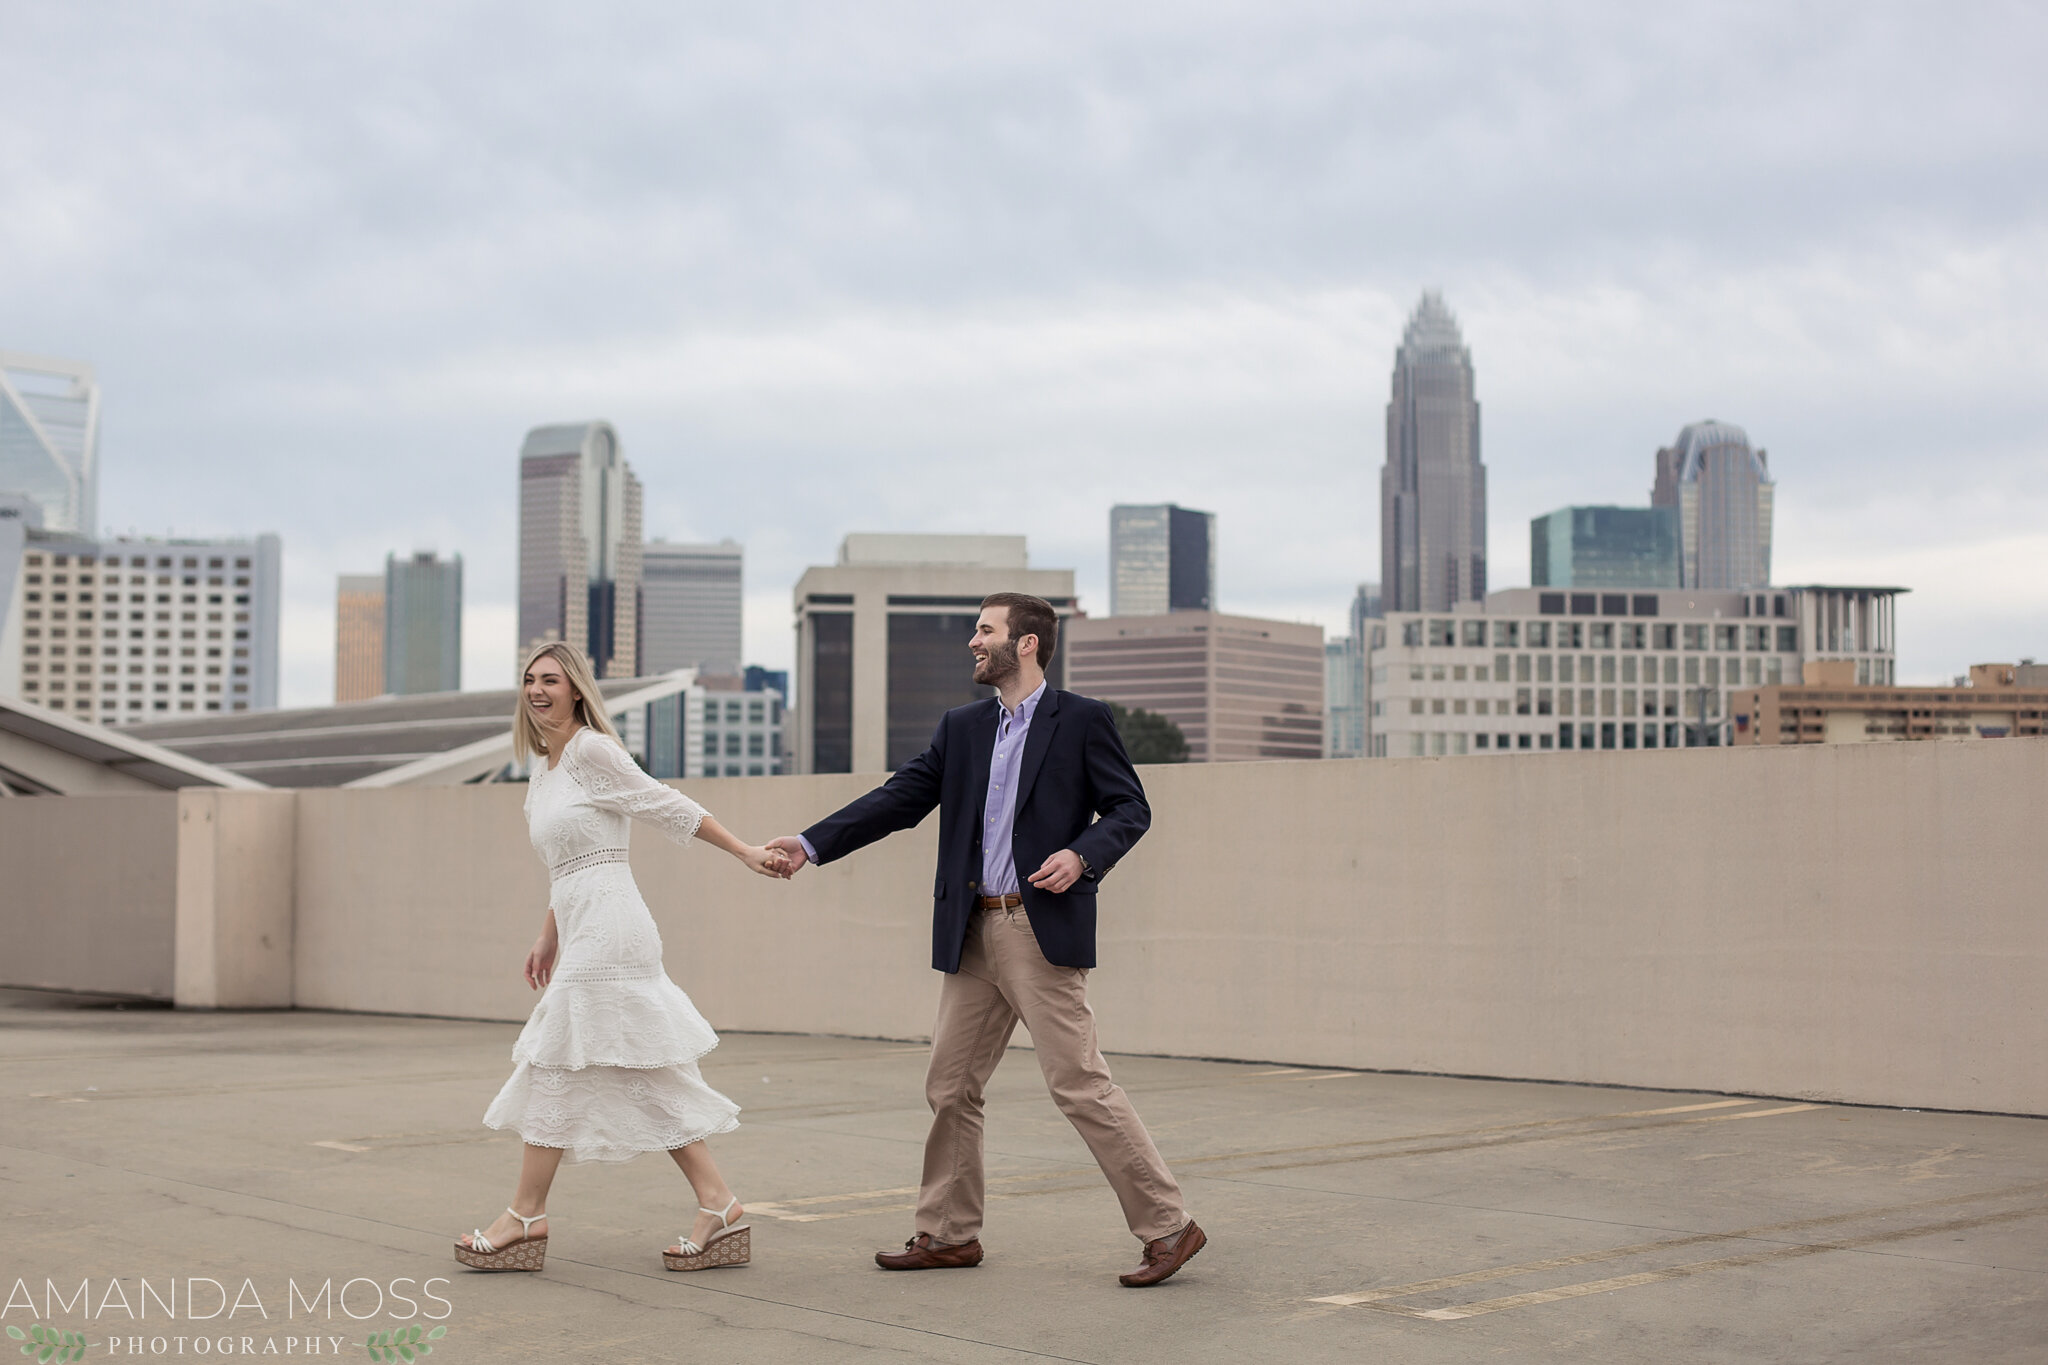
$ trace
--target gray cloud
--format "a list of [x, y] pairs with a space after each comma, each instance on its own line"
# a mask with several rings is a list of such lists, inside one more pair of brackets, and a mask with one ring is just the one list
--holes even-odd
[[604, 6], [90, 7], [13, 2], [0, 76], [0, 344], [94, 359], [107, 387], [105, 516], [147, 530], [280, 530], [287, 542], [290, 698], [325, 697], [332, 574], [429, 542], [469, 557], [477, 668], [509, 651], [515, 443], [534, 422], [609, 415], [649, 486], [649, 531], [747, 541], [753, 653], [786, 657], [786, 586], [851, 528], [1028, 530], [1038, 562], [1074, 565], [1100, 606], [1107, 502], [1168, 497], [1221, 512], [1226, 606], [1337, 622], [1351, 582], [1375, 576], [1381, 409], [1401, 316], [1424, 284], [1445, 287], [1474, 349], [1485, 416], [1496, 580], [1524, 578], [1527, 517], [1568, 501], [1642, 500], [1655, 445], [1706, 414], [1744, 423], [1781, 477], [1780, 577], [1905, 581], [1905, 669], [1934, 678], [1977, 658], [2048, 652], [2048, 588], [2013, 566], [2039, 562], [2048, 296], [2046, 21], [2033, 7], [1763, 7], [1667, 13], [1630, 6], [1083, 5], [978, 13], [934, 5]]

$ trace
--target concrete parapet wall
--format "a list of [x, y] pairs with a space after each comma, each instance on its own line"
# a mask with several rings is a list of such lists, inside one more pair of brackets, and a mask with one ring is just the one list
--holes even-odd
[[176, 794], [160, 792], [0, 799], [0, 985], [138, 996], [166, 1000], [172, 998], [177, 851]]
[[275, 1008], [293, 1005], [294, 868], [298, 846], [294, 821], [297, 792], [188, 788], [177, 792], [175, 1002], [182, 1008]]
[[[2048, 741], [2010, 741], [1146, 768], [1155, 829], [1104, 884], [1101, 955], [1091, 990], [1110, 1049], [2048, 1114], [2048, 851], [2035, 815], [2048, 782]], [[518, 1020], [532, 1001], [518, 974], [546, 906], [546, 876], [526, 841], [518, 788], [462, 787], [260, 794], [262, 828], [284, 854], [237, 853], [291, 875], [291, 999], [303, 1006]], [[720, 1028], [917, 1038], [927, 1032], [940, 979], [927, 968], [933, 819], [921, 828], [786, 884], [756, 878], [701, 843], [685, 851], [639, 829], [632, 863], [665, 938], [668, 969]], [[83, 847], [113, 796], [0, 801], [0, 853], [29, 860], [29, 896], [8, 894], [0, 919], [9, 941], [70, 885], [38, 863], [44, 849]], [[691, 793], [749, 840], [798, 829], [871, 785], [865, 776], [698, 781]], [[275, 892], [251, 893], [227, 923], [274, 925]], [[274, 964], [237, 979], [274, 981]]]

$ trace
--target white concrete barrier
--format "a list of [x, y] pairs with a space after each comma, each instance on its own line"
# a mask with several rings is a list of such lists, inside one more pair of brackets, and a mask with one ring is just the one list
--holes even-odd
[[[1132, 1051], [2048, 1114], [2048, 845], [2038, 835], [2048, 740], [2005, 740], [1857, 746], [1146, 768], [1155, 828], [1105, 884], [1093, 997], [1111, 1048]], [[531, 1005], [518, 971], [546, 906], [546, 874], [526, 842], [518, 788], [461, 787], [296, 793], [289, 833], [266, 813], [291, 875], [291, 998], [300, 1006], [517, 1020]], [[720, 1028], [918, 1038], [927, 1032], [939, 978], [927, 968], [934, 817], [917, 830], [785, 884], [757, 878], [701, 843], [686, 852], [639, 829], [632, 863], [665, 937], [669, 971]], [[793, 831], [868, 788], [868, 778], [836, 777], [700, 781], [690, 791], [746, 839]], [[38, 841], [12, 831], [34, 805], [51, 847], [78, 848], [112, 796], [0, 802], [0, 850], [35, 861]], [[32, 868], [30, 896], [7, 896], [0, 931], [52, 913], [64, 879]], [[246, 901], [213, 932], [247, 934], [258, 918]]]

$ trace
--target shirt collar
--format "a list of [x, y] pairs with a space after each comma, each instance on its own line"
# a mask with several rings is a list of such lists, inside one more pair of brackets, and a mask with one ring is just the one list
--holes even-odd
[[1013, 723], [1029, 723], [1047, 688], [1047, 683], [1043, 681], [1038, 687], [1018, 704], [1014, 711], [1003, 704], [1000, 693], [997, 694], [998, 703], [1004, 714]]

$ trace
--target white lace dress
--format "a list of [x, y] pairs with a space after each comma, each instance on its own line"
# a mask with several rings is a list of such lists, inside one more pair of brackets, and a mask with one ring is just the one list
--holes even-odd
[[680, 844], [690, 843], [707, 812], [691, 800], [645, 774], [617, 742], [587, 727], [573, 735], [555, 769], [536, 764], [525, 803], [531, 841], [552, 873], [550, 898], [561, 944], [553, 976], [513, 1048], [514, 1072], [483, 1117], [487, 1127], [515, 1130], [527, 1144], [566, 1149], [570, 1160], [623, 1161], [645, 1152], [669, 1150], [737, 1127], [739, 1106], [705, 1084], [697, 1060], [718, 1044], [714, 1031], [663, 968], [661, 937], [626, 863], [631, 820], [643, 819]]

